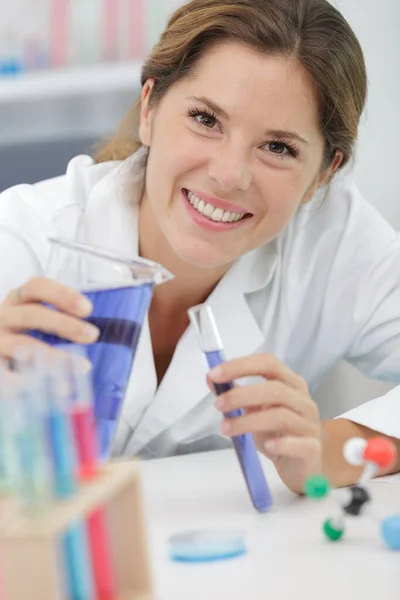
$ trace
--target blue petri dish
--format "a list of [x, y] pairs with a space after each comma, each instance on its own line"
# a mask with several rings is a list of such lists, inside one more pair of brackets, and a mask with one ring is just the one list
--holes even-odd
[[198, 562], [208, 562], [231, 559], [245, 554], [247, 550], [245, 539], [245, 532], [238, 530], [223, 529], [223, 530], [218, 529], [202, 530], [194, 530], [178, 533], [169, 538], [169, 553], [171, 560], [179, 562], [193, 563]]

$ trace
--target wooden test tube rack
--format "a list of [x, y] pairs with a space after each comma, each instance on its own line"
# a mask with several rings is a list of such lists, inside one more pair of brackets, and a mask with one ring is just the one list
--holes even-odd
[[109, 526], [109, 535], [114, 567], [118, 600], [153, 600], [146, 530], [142, 500], [139, 463], [132, 461], [116, 461], [101, 467], [98, 474], [92, 480], [82, 484], [72, 499], [56, 501], [41, 515], [26, 516], [16, 501], [8, 500], [0, 507], [0, 572], [5, 600], [65, 600], [65, 592], [62, 586], [62, 573], [59, 560], [60, 537], [76, 520], [85, 519], [97, 508], [102, 507], [105, 511]]

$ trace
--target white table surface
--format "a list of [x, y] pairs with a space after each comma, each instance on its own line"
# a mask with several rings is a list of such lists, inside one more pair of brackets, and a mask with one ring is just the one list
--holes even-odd
[[[284, 487], [270, 462], [262, 457], [264, 468], [274, 496], [274, 506], [267, 514], [258, 514], [252, 509], [234, 452], [229, 450], [143, 462], [142, 466], [144, 495], [150, 544], [150, 556], [157, 600], [293, 600], [400, 600], [400, 553], [387, 549], [380, 536], [378, 521], [365, 517], [349, 518], [345, 538], [336, 543], [325, 541], [321, 531], [321, 524], [337, 506], [333, 496], [318, 502], [297, 497]], [[186, 530], [209, 527], [243, 528], [247, 533], [248, 553], [241, 557], [221, 562], [202, 564], [188, 564], [172, 562], [168, 556], [167, 542], [169, 535]], [[373, 497], [372, 508], [379, 517], [400, 512], [400, 483], [371, 483]]]

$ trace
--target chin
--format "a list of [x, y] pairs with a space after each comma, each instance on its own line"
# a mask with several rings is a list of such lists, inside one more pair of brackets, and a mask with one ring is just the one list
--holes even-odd
[[237, 257], [228, 256], [214, 247], [207, 244], [196, 244], [196, 247], [178, 244], [174, 244], [173, 248], [178, 257], [187, 264], [196, 268], [207, 269], [215, 269], [223, 267], [225, 265], [230, 265]]

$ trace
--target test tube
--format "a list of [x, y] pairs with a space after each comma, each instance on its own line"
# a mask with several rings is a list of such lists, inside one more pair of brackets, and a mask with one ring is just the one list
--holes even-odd
[[[245, 480], [252, 503], [255, 509], [261, 512], [269, 510], [273, 502], [272, 495], [263, 470], [252, 433], [246, 433], [233, 437], [232, 442]], [[225, 361], [223, 345], [211, 307], [207, 304], [200, 304], [189, 309], [188, 314], [200, 347], [204, 354], [208, 367], [211, 369]], [[214, 384], [217, 396], [234, 388], [234, 382], [228, 382], [221, 384]], [[243, 408], [228, 412], [225, 416], [235, 418], [244, 414]]]
[[[93, 392], [89, 373], [83, 371], [81, 364], [77, 360], [69, 362], [71, 389], [71, 402], [70, 411], [74, 434], [80, 474], [84, 480], [97, 475], [98, 469], [98, 463], [99, 451], [93, 406]], [[113, 600], [115, 596], [115, 580], [110, 548], [106, 516], [104, 508], [98, 508], [87, 518], [87, 529], [93, 573], [96, 600]]]
[[[54, 477], [54, 492], [56, 497], [61, 498], [72, 496], [77, 491], [77, 457], [75, 448], [73, 431], [69, 413], [71, 400], [70, 386], [68, 384], [68, 362], [64, 359], [56, 357], [51, 362], [51, 367], [45, 374], [48, 410], [47, 423], [48, 434]], [[82, 520], [78, 520], [69, 528], [63, 536], [62, 543], [66, 572], [66, 576], [70, 597], [79, 600], [94, 597], [93, 588], [93, 576], [85, 524]]]
[[12, 387], [13, 405], [10, 415], [10, 425], [16, 450], [18, 462], [18, 490], [25, 508], [30, 511], [43, 510], [47, 507], [51, 497], [51, 487], [52, 483], [51, 470], [47, 449], [47, 440], [44, 420], [45, 410], [43, 391], [38, 373], [27, 367], [27, 363], [23, 362], [20, 354], [15, 363], [16, 368], [9, 380]]
[[20, 478], [19, 463], [13, 433], [13, 421], [15, 409], [15, 400], [16, 392], [13, 386], [12, 374], [4, 363], [0, 361], [0, 493], [4, 495], [9, 495], [16, 492], [19, 484]]
[[69, 413], [71, 421], [75, 443], [80, 480], [90, 479], [98, 473], [100, 452], [96, 430], [96, 422], [94, 412], [93, 391], [90, 373], [87, 369], [87, 362], [80, 361], [78, 357], [86, 358], [83, 352], [76, 346], [68, 362], [68, 371], [70, 390], [70, 396]]

